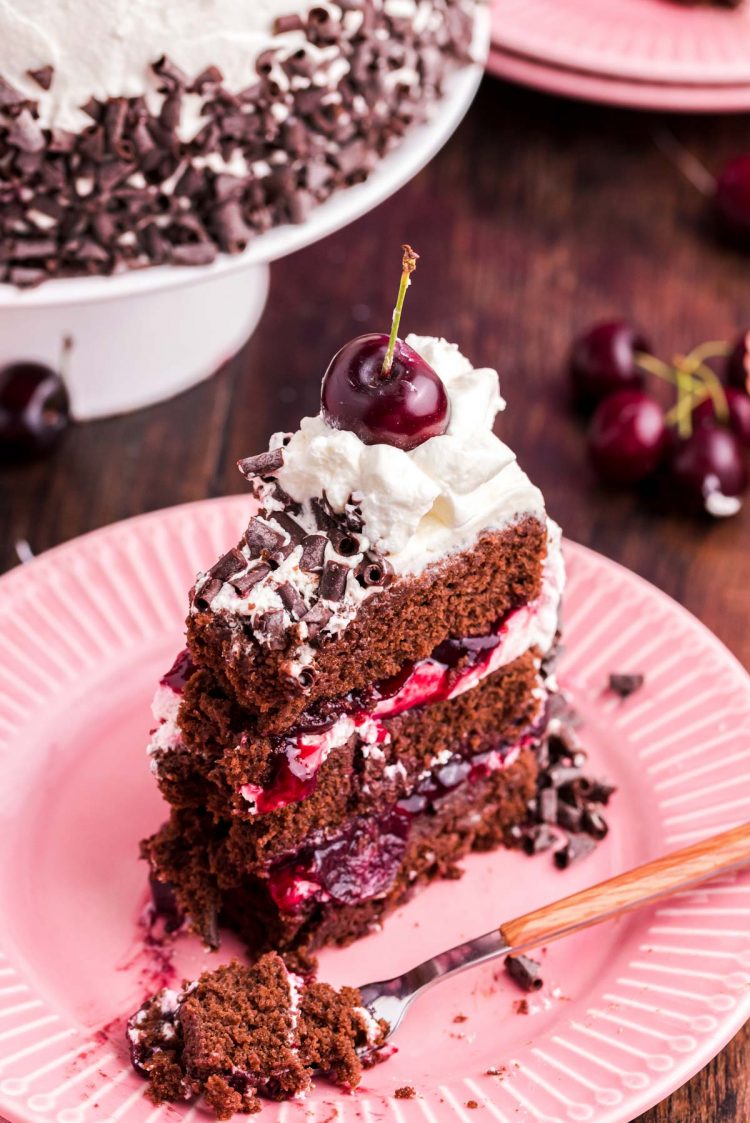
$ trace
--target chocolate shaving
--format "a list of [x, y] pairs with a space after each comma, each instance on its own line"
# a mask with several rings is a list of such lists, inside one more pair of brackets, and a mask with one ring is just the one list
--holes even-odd
[[325, 536], [321, 535], [308, 535], [303, 540], [303, 548], [299, 564], [300, 568], [303, 572], [313, 573], [322, 570], [323, 566], [327, 540]]
[[549, 849], [557, 842], [558, 836], [545, 824], [541, 824], [525, 831], [522, 836], [522, 847], [527, 854], [531, 855], [542, 852]]
[[596, 841], [587, 834], [576, 834], [570, 837], [566, 845], [554, 853], [554, 862], [558, 869], [566, 869], [572, 864], [584, 858], [596, 848]]
[[284, 460], [283, 448], [279, 447], [238, 461], [237, 466], [242, 475], [249, 479], [256, 477], [267, 475], [278, 470], [283, 466]]
[[54, 69], [50, 64], [36, 69], [29, 69], [26, 73], [45, 91], [49, 90], [52, 84]]
[[234, 578], [230, 582], [237, 593], [241, 596], [247, 596], [255, 586], [261, 582], [271, 571], [270, 566], [264, 563], [255, 566], [242, 576]]
[[197, 608], [201, 610], [209, 608], [215, 598], [221, 590], [223, 584], [221, 580], [214, 578], [209, 578], [195, 595], [194, 598], [194, 603]]
[[359, 583], [366, 587], [380, 586], [385, 587], [391, 582], [393, 573], [389, 564], [383, 557], [369, 555], [357, 567], [357, 576]]
[[622, 699], [626, 699], [636, 692], [643, 686], [645, 679], [644, 674], [612, 673], [609, 677], [609, 690], [616, 694]]
[[582, 821], [582, 829], [593, 838], [597, 840], [602, 840], [608, 834], [609, 828], [607, 823], [600, 811], [593, 807], [589, 807], [583, 812]]
[[306, 532], [302, 526], [294, 519], [284, 512], [274, 512], [270, 517], [287, 533], [293, 546], [299, 545], [306, 538]]
[[255, 631], [263, 640], [266, 646], [271, 650], [281, 650], [285, 647], [284, 614], [282, 609], [274, 609], [262, 615], [254, 624]]
[[247, 560], [238, 548], [233, 548], [224, 555], [214, 565], [209, 572], [211, 577], [224, 582], [228, 580], [234, 575], [247, 567]]
[[581, 826], [583, 813], [581, 809], [568, 803], [562, 802], [558, 805], [557, 820], [557, 824], [562, 828], [571, 832], [576, 832], [580, 830]]
[[258, 557], [264, 552], [270, 554], [277, 550], [283, 545], [284, 537], [282, 533], [273, 529], [253, 516], [250, 521], [244, 536], [251, 557]]
[[285, 582], [278, 586], [277, 592], [280, 598], [285, 607], [295, 619], [301, 619], [307, 611], [307, 605], [297, 589], [289, 582]]
[[351, 570], [344, 564], [330, 560], [324, 564], [319, 587], [319, 594], [322, 599], [334, 602], [340, 601], [345, 593], [348, 574]]
[[320, 602], [317, 602], [307, 613], [302, 619], [307, 628], [308, 638], [313, 640], [317, 636], [330, 620], [333, 614], [332, 610]]
[[537, 797], [537, 806], [536, 813], [540, 822], [550, 824], [556, 824], [558, 815], [558, 799], [557, 792], [554, 787], [542, 788]]
[[360, 552], [360, 545], [359, 540], [356, 536], [345, 529], [337, 528], [329, 530], [329, 537], [333, 545], [335, 550], [340, 556], [349, 557], [356, 555]]
[[329, 504], [327, 499], [325, 496], [321, 497], [313, 497], [310, 502], [311, 507], [318, 529], [325, 531], [330, 531], [338, 529], [338, 525], [335, 514]]
[[505, 963], [505, 969], [512, 979], [524, 990], [528, 992], [539, 990], [543, 984], [541, 973], [541, 964], [535, 960], [524, 955], [506, 956]]

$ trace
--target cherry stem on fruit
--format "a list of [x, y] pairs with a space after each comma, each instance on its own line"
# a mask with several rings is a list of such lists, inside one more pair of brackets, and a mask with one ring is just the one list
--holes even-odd
[[670, 364], [646, 353], [637, 353], [634, 358], [637, 367], [645, 372], [660, 378], [675, 386], [678, 400], [665, 416], [666, 423], [677, 427], [680, 437], [687, 438], [692, 434], [692, 418], [694, 409], [707, 399], [711, 399], [716, 417], [724, 423], [728, 420], [728, 407], [725, 394], [719, 378], [706, 362], [709, 358], [726, 357], [730, 352], [730, 347], [724, 341], [710, 341], [700, 345], [684, 356], [676, 355]]
[[676, 378], [674, 368], [665, 362], [653, 356], [643, 352], [637, 352], [634, 357], [636, 366], [640, 369], [655, 376], [667, 381], [674, 386], [676, 383]]
[[410, 284], [410, 277], [415, 269], [419, 256], [407, 243], [402, 246], [403, 253], [402, 260], [402, 272], [396, 304], [393, 311], [391, 329], [387, 348], [382, 367], [382, 374], [385, 378], [389, 377], [393, 362], [396, 343], [406, 292]]

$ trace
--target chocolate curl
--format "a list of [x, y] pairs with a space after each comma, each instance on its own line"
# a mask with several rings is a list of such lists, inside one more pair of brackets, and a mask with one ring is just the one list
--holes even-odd
[[244, 536], [251, 557], [258, 557], [263, 552], [272, 553], [280, 548], [283, 544], [283, 534], [274, 530], [255, 517], [252, 517]]
[[276, 609], [263, 614], [254, 624], [255, 631], [263, 640], [266, 646], [271, 650], [281, 650], [285, 647], [284, 614], [282, 609]]
[[250, 479], [256, 477], [267, 475], [278, 470], [283, 466], [284, 460], [283, 448], [279, 447], [247, 458], [241, 459], [237, 462], [238, 469], [245, 478]]
[[194, 596], [193, 600], [194, 606], [200, 610], [208, 609], [215, 598], [221, 590], [222, 586], [222, 581], [216, 578], [210, 578]]
[[385, 559], [378, 556], [369, 556], [362, 561], [357, 569], [357, 577], [360, 583], [366, 587], [380, 586], [385, 587], [391, 582], [393, 574], [390, 565]]
[[307, 613], [303, 618], [303, 621], [307, 627], [309, 639], [314, 639], [327, 624], [333, 615], [332, 610], [321, 602], [317, 602]]
[[344, 564], [329, 560], [325, 563], [322, 573], [319, 588], [319, 594], [322, 599], [334, 602], [340, 601], [344, 596], [349, 568]]
[[565, 869], [586, 856], [596, 848], [596, 841], [588, 835], [582, 834], [575, 834], [570, 838], [565, 846], [555, 852], [554, 861], [558, 869]]
[[297, 589], [289, 582], [285, 582], [280, 585], [277, 591], [280, 598], [285, 607], [295, 619], [300, 619], [305, 616], [307, 609], [307, 605]]
[[303, 541], [303, 548], [300, 560], [300, 569], [304, 572], [313, 573], [322, 570], [327, 542], [326, 536], [321, 535], [307, 535]]
[[233, 576], [246, 568], [247, 564], [247, 560], [241, 552], [236, 547], [229, 551], [213, 566], [209, 572], [211, 577], [219, 580], [223, 582], [227, 581]]
[[329, 530], [329, 537], [336, 552], [340, 555], [346, 557], [354, 556], [360, 552], [360, 545], [359, 538], [346, 529], [337, 528]]
[[645, 679], [643, 674], [612, 673], [609, 677], [609, 689], [614, 693], [624, 700], [629, 697], [643, 686]]
[[541, 974], [541, 964], [532, 958], [522, 955], [508, 956], [505, 960], [505, 967], [508, 974], [523, 990], [530, 992], [541, 989], [543, 982]]
[[263, 563], [252, 568], [245, 574], [240, 577], [232, 579], [230, 582], [239, 596], [247, 596], [255, 586], [261, 582], [271, 571], [270, 565]]
[[269, 517], [287, 533], [293, 546], [299, 545], [306, 538], [306, 532], [303, 527], [290, 516], [284, 512], [275, 512]]

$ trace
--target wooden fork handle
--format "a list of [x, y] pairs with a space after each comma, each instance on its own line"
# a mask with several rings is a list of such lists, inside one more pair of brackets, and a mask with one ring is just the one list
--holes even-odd
[[588, 927], [651, 902], [660, 900], [709, 879], [735, 870], [750, 863], [750, 822], [706, 840], [669, 854], [503, 924], [499, 930], [501, 936], [512, 951], [529, 950], [557, 939], [575, 930]]

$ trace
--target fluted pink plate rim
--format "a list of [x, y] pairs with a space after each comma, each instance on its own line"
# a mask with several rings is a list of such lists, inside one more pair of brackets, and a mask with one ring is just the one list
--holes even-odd
[[750, 8], [746, 3], [736, 10], [684, 5], [674, 0], [545, 0], [492, 0], [492, 43], [497, 48], [519, 54], [533, 60], [612, 78], [654, 82], [705, 85], [733, 85], [750, 83]]
[[[144, 755], [152, 687], [181, 643], [187, 590], [196, 571], [237, 539], [252, 508], [244, 496], [174, 507], [116, 524], [61, 546], [0, 579], [0, 1082], [0, 1113], [14, 1123], [140, 1123], [205, 1117], [201, 1104], [154, 1107], [127, 1061], [122, 1020], [165, 975], [165, 959], [144, 947], [139, 920], [145, 900], [145, 871], [137, 856], [138, 839], [157, 827], [165, 813]], [[551, 1123], [626, 1123], [686, 1081], [730, 1039], [750, 1014], [750, 876], [742, 874], [551, 946], [543, 957], [545, 987], [524, 1014], [500, 966], [491, 964], [450, 980], [421, 999], [398, 1034], [396, 1056], [367, 1073], [362, 1087], [349, 1096], [320, 1081], [304, 1104], [265, 1104], [261, 1117], [289, 1123], [340, 1121]], [[355, 984], [401, 971], [427, 955], [623, 869], [745, 820], [750, 816], [750, 678], [722, 644], [684, 609], [634, 574], [570, 541], [565, 547], [569, 573], [561, 681], [585, 718], [582, 733], [594, 770], [618, 783], [608, 837], [594, 855], [562, 874], [553, 868], [549, 853], [532, 858], [508, 852], [470, 857], [462, 880], [437, 883], [389, 918], [382, 931], [346, 949], [321, 954], [321, 978]], [[173, 946], [176, 975], [191, 975], [239, 951], [229, 939], [219, 956], [205, 952], [193, 938], [180, 937]], [[610, 671], [643, 671], [647, 683], [625, 703], [604, 689]], [[418, 1093], [413, 1099], [395, 1098], [395, 1090], [408, 1084]]]
[[519, 83], [548, 93], [581, 100], [641, 110], [693, 113], [737, 113], [750, 111], [750, 85], [705, 86], [635, 81], [602, 76], [544, 63], [493, 47], [487, 61], [487, 71], [497, 77]]

